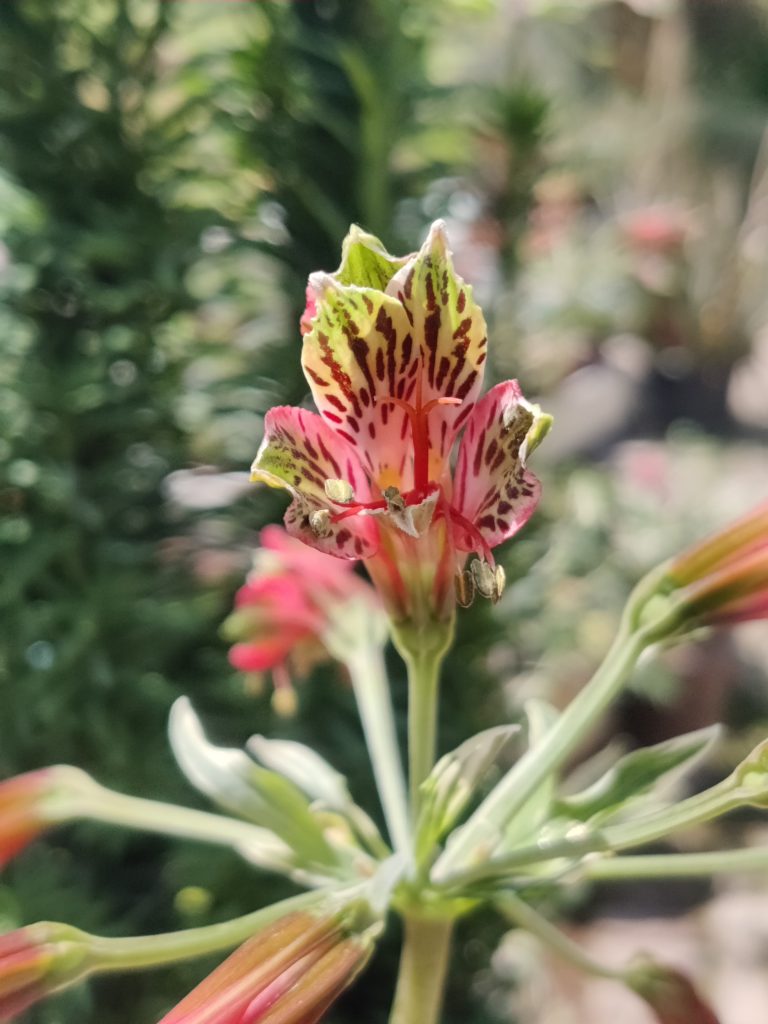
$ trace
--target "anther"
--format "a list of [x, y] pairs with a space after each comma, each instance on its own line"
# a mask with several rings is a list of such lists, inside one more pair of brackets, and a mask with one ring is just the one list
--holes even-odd
[[309, 518], [309, 524], [313, 534], [319, 539], [324, 539], [330, 536], [332, 532], [331, 527], [331, 515], [328, 509], [319, 509], [310, 513]]
[[454, 578], [456, 598], [457, 602], [461, 607], [466, 608], [472, 604], [475, 596], [475, 584], [471, 572], [465, 569], [458, 573]]
[[338, 504], [347, 504], [353, 500], [354, 496], [354, 491], [351, 485], [346, 481], [342, 479], [327, 479], [324, 484], [325, 493], [329, 500]]
[[470, 572], [475, 589], [481, 596], [490, 600], [495, 604], [501, 598], [506, 582], [506, 577], [503, 569], [500, 565], [492, 566], [484, 560], [474, 559], [470, 565]]

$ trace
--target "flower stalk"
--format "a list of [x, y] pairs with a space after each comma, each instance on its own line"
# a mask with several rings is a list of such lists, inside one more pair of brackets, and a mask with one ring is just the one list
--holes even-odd
[[449, 919], [423, 917], [415, 913], [404, 916], [404, 937], [394, 1002], [388, 1024], [438, 1024], [444, 996], [445, 981], [449, 963], [453, 921]]

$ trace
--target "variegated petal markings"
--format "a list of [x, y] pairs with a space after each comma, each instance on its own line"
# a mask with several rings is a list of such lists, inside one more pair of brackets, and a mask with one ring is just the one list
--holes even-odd
[[458, 398], [462, 404], [437, 406], [428, 416], [431, 454], [430, 473], [431, 479], [440, 479], [443, 467], [459, 430], [465, 425], [481, 390], [487, 343], [487, 331], [483, 313], [474, 301], [471, 287], [456, 275], [448, 248], [444, 224], [438, 221], [433, 225], [422, 249], [390, 281], [386, 291], [398, 298], [405, 309], [414, 338], [418, 339], [422, 363], [422, 404], [441, 398]]
[[318, 409], [337, 436], [355, 447], [368, 473], [381, 490], [391, 485], [405, 490], [412, 485], [412, 454], [407, 413], [387, 399], [412, 401], [419, 368], [419, 356], [405, 311], [397, 300], [378, 290], [339, 285], [331, 275], [313, 275], [317, 307], [311, 330], [304, 338], [302, 364]]
[[343, 243], [341, 265], [333, 276], [341, 285], [352, 285], [384, 291], [395, 273], [410, 260], [413, 256], [395, 257], [388, 253], [379, 239], [354, 225], [350, 230]]
[[337, 522], [327, 521], [325, 531], [314, 530], [310, 520], [313, 513], [329, 509], [329, 502], [325, 490], [325, 481], [343, 479], [351, 485], [356, 500], [365, 502], [371, 500], [370, 486], [355, 450], [315, 413], [306, 410], [283, 406], [272, 409], [265, 418], [265, 436], [251, 470], [252, 480], [287, 489], [294, 498], [285, 515], [285, 523], [289, 533], [328, 553], [354, 559], [371, 556], [378, 547], [378, 528], [370, 517], [353, 516]]
[[536, 421], [536, 411], [524, 400], [517, 381], [507, 381], [492, 388], [477, 404], [468, 420], [466, 429], [460, 445], [454, 481], [453, 505], [463, 517], [474, 524], [489, 547], [494, 547], [515, 534], [529, 519], [539, 500], [540, 482], [525, 466], [526, 438]]

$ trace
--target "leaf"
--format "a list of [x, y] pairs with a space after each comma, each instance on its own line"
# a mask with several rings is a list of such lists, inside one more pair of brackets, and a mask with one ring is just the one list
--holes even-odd
[[197, 716], [187, 698], [181, 697], [173, 704], [169, 720], [169, 736], [171, 748], [182, 771], [193, 785], [221, 807], [272, 831], [283, 840], [301, 857], [310, 862], [336, 863], [336, 859], [309, 807], [306, 797], [290, 780], [256, 764], [240, 749], [219, 747], [208, 741]]
[[684, 765], [688, 767], [718, 739], [722, 731], [720, 725], [714, 725], [655, 745], [633, 751], [623, 757], [592, 785], [578, 794], [559, 797], [555, 806], [556, 812], [563, 816], [585, 821], [599, 813], [614, 810], [630, 800], [646, 793], [665, 776]]
[[291, 781], [312, 800], [321, 802], [325, 807], [344, 813], [352, 802], [345, 777], [311, 748], [297, 741], [270, 739], [261, 735], [253, 735], [246, 744], [249, 752], [266, 767], [280, 774]]
[[441, 758], [421, 787], [422, 808], [417, 829], [416, 856], [418, 862], [423, 863], [435, 846], [456, 822], [489, 772], [509, 750], [510, 742], [520, 731], [519, 725], [508, 725], [488, 729], [467, 740], [454, 750]]

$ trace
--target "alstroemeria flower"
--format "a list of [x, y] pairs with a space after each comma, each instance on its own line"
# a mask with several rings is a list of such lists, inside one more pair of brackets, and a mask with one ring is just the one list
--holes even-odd
[[229, 957], [162, 1020], [159, 1024], [315, 1024], [366, 963], [371, 951], [370, 939], [347, 931], [335, 918], [317, 918], [306, 912], [296, 912], [282, 918], [250, 939]]
[[[354, 227], [345, 241], [341, 267], [334, 275], [320, 272], [310, 276], [302, 364], [319, 413], [281, 406], [267, 414], [264, 440], [252, 467], [253, 479], [290, 490], [293, 499], [284, 519], [289, 532], [318, 549], [348, 559], [363, 559], [396, 619], [422, 623], [449, 618], [453, 604], [453, 579], [458, 574], [464, 596], [469, 585], [490, 598], [498, 596], [501, 584], [490, 550], [518, 531], [536, 509], [540, 484], [526, 467], [526, 457], [545, 432], [549, 419], [526, 402], [516, 381], [502, 382], [480, 399], [486, 351], [486, 326], [471, 290], [454, 272], [442, 223], [437, 222], [419, 253], [401, 259], [388, 255], [378, 240]], [[467, 554], [475, 552], [480, 567], [468, 576], [462, 571]], [[450, 459], [462, 430], [454, 471]]]
[[269, 526], [261, 532], [261, 545], [254, 557], [254, 566], [247, 581], [236, 595], [235, 610], [224, 624], [225, 635], [236, 642], [230, 652], [230, 662], [235, 668], [248, 673], [272, 672], [278, 707], [287, 707], [292, 699], [291, 671], [304, 675], [313, 664], [327, 658], [331, 647], [333, 656], [339, 656], [339, 620], [353, 602], [372, 617], [382, 614], [378, 597], [370, 585], [356, 575], [351, 564], [312, 549], [277, 526]]

